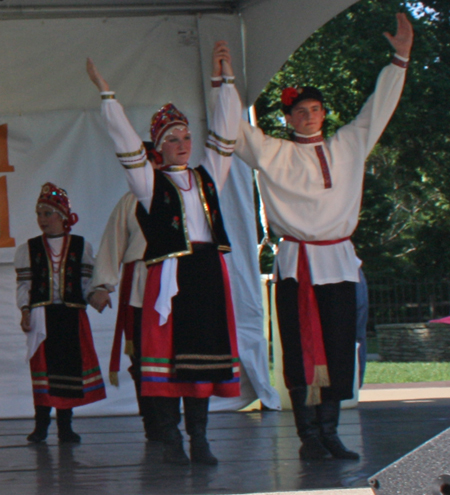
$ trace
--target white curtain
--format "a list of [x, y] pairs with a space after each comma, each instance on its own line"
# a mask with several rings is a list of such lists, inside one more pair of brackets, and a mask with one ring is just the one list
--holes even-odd
[[[228, 39], [231, 44], [239, 87], [243, 89], [241, 28], [238, 16], [220, 15], [197, 18], [192, 16], [98, 19], [66, 19], [14, 21], [1, 22], [0, 37], [0, 123], [8, 132], [7, 142], [0, 141], [0, 179], [7, 184], [7, 195], [0, 196], [0, 211], [8, 211], [9, 229], [16, 246], [40, 233], [35, 220], [35, 203], [42, 184], [49, 180], [67, 189], [74, 210], [81, 219], [72, 232], [82, 235], [97, 248], [107, 219], [115, 204], [128, 187], [100, 119], [98, 93], [85, 74], [85, 56], [91, 56], [123, 104], [132, 123], [143, 139], [147, 139], [150, 115], [164, 103], [170, 100], [188, 115], [195, 140], [192, 161], [194, 166], [206, 134], [206, 116], [205, 99], [208, 89], [212, 43], [217, 39]], [[212, 409], [236, 409], [246, 405], [258, 397], [269, 407], [279, 409], [278, 395], [269, 383], [266, 342], [262, 333], [263, 320], [256, 246], [251, 175], [245, 166], [236, 162], [223, 194], [222, 203], [226, 224], [233, 246], [233, 253], [226, 256], [231, 278], [237, 321], [239, 346], [244, 367], [243, 394], [239, 399], [213, 399]], [[1, 386], [0, 417], [24, 417], [33, 415], [30, 379], [25, 357], [24, 337], [19, 326], [20, 315], [15, 305], [15, 276], [12, 263], [15, 247], [0, 247], [0, 356]], [[128, 358], [124, 357], [119, 389], [107, 388], [108, 399], [79, 409], [76, 414], [123, 414], [137, 411], [133, 385], [126, 371]], [[106, 310], [102, 316], [89, 309], [95, 342], [106, 382], [116, 310]], [[3, 173], [2, 155], [14, 169]]]

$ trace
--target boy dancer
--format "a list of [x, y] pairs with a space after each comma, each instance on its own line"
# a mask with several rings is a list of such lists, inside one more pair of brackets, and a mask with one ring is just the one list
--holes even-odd
[[354, 121], [338, 130], [331, 138], [324, 140], [321, 129], [325, 116], [322, 94], [317, 88], [309, 87], [284, 89], [282, 96], [282, 108], [287, 121], [295, 130], [291, 141], [272, 138], [242, 120], [235, 152], [249, 165], [259, 171], [259, 186], [269, 222], [273, 230], [281, 239], [275, 266], [277, 278], [277, 309], [283, 352], [285, 381], [290, 393], [298, 433], [302, 443], [300, 454], [301, 459], [318, 459], [335, 458], [358, 459], [359, 455], [346, 449], [337, 435], [340, 401], [351, 398], [353, 394], [356, 317], [355, 283], [359, 281], [358, 274], [359, 263], [350, 238], [357, 225], [362, 195], [365, 160], [382, 133], [396, 107], [403, 88], [406, 69], [413, 40], [413, 29], [405, 14], [397, 14], [397, 34], [384, 33], [396, 53], [391, 64], [383, 69], [378, 79], [375, 91]]

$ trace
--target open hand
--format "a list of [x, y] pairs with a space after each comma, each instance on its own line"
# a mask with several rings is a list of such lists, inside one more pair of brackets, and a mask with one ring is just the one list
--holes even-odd
[[396, 13], [397, 25], [397, 32], [394, 36], [387, 32], [383, 33], [390, 43], [395, 50], [397, 54], [408, 59], [409, 57], [413, 41], [414, 34], [412, 25], [405, 13]]

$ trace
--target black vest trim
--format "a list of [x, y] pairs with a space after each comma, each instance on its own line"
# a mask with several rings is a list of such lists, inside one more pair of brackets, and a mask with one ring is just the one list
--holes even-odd
[[[153, 195], [149, 214], [139, 201], [136, 210], [136, 216], [147, 242], [147, 247], [143, 257], [147, 266], [161, 262], [168, 259], [189, 255], [193, 253], [192, 245], [189, 239], [185, 206], [182, 194], [175, 182], [170, 177], [159, 170], [154, 170], [155, 179]], [[202, 165], [194, 169], [190, 169], [195, 179], [198, 188], [199, 196], [206, 219], [212, 235], [214, 244], [218, 250], [226, 252], [232, 251], [224, 228], [216, 189], [213, 180]]]
[[[203, 166], [200, 166], [193, 170], [194, 176], [197, 182], [200, 198], [211, 233], [219, 251], [231, 252], [231, 246], [224, 227], [222, 214], [221, 214], [217, 191], [214, 183], [211, 177]], [[211, 214], [211, 209], [213, 210]]]
[[153, 264], [157, 264], [158, 263], [166, 260], [167, 259], [176, 258], [192, 254], [194, 250], [187, 250], [185, 251], [181, 251], [164, 255], [160, 257], [145, 261], [146, 266], [149, 266]]

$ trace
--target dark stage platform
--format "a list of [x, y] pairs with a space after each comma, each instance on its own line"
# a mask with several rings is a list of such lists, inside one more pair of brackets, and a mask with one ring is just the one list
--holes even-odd
[[32, 420], [0, 420], [1, 433], [0, 464], [0, 494], [73, 495], [98, 495], [115, 494], [132, 495], [159, 494], [172, 495], [195, 494], [231, 494], [340, 488], [367, 487], [367, 478], [384, 467], [450, 426], [450, 398], [413, 402], [382, 402], [362, 403], [355, 409], [342, 411], [340, 433], [346, 446], [361, 453], [361, 461], [330, 461], [319, 463], [301, 463], [298, 458], [299, 441], [296, 436], [291, 412], [260, 411], [210, 414], [209, 434], [212, 450], [221, 462], [217, 467], [193, 466], [185, 468], [161, 464], [161, 448], [159, 444], [145, 441], [139, 417], [75, 418], [74, 429], [82, 435], [82, 443], [74, 446], [57, 444], [56, 427], [53, 420], [46, 444], [28, 445], [25, 437], [33, 428]]

